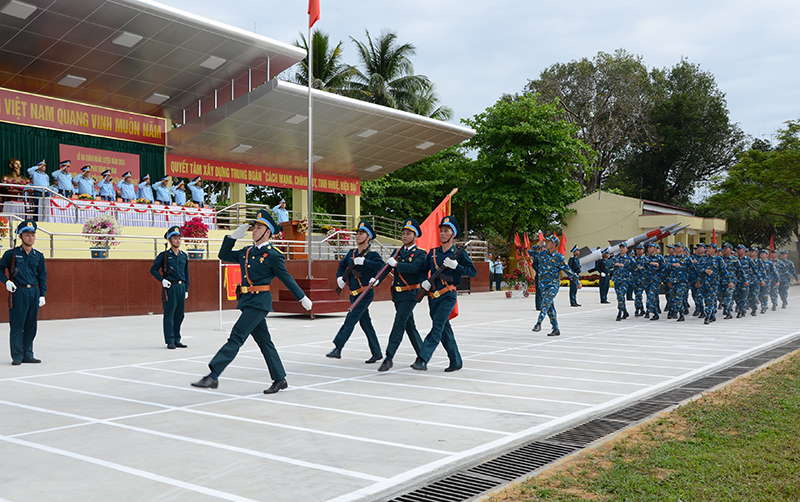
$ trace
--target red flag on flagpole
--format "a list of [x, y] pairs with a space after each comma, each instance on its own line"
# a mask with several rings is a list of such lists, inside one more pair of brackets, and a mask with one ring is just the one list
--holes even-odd
[[563, 255], [561, 256], [566, 256], [567, 243], [567, 239], [565, 234], [562, 229], [562, 235], [560, 239], [559, 247], [558, 248], [558, 252]]
[[775, 250], [774, 241], [774, 234], [771, 234], [770, 241], [770, 256], [772, 256], [772, 252], [773, 254]]
[[715, 234], [715, 229], [712, 229], [712, 243], [716, 245], [717, 244], [716, 233]]
[[[444, 217], [451, 214], [451, 197], [459, 190], [455, 187], [442, 201], [437, 207], [424, 221], [420, 226], [422, 233], [422, 237], [418, 238], [416, 242], [417, 246], [428, 251], [441, 245], [439, 237], [439, 224]], [[448, 319], [452, 319], [458, 316], [458, 305], [457, 302], [450, 314]]]
[[313, 27], [316, 21], [320, 20], [320, 7], [319, 0], [309, 0], [308, 15], [309, 13], [309, 28]]

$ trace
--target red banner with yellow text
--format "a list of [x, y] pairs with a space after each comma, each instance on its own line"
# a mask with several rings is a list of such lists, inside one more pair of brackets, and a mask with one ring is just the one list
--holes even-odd
[[41, 96], [0, 88], [0, 121], [16, 124], [105, 137], [115, 139], [133, 141], [162, 146], [166, 146], [166, 119], [124, 112], [101, 107]]
[[[211, 160], [179, 156], [167, 154], [167, 174], [171, 176], [190, 178], [200, 176], [205, 180], [211, 180], [265, 186], [308, 190], [308, 179], [306, 171], [300, 171]], [[313, 185], [313, 191], [354, 195], [360, 195], [360, 179], [320, 174], [314, 174]]]
[[111, 171], [112, 181], [116, 184], [125, 172], [130, 171], [132, 175], [134, 183], [138, 183], [140, 175], [139, 155], [69, 145], [59, 144], [59, 159], [64, 160], [71, 160], [70, 172], [73, 176], [79, 174], [82, 167], [89, 164], [92, 168], [91, 175], [99, 181], [101, 173], [107, 169]]

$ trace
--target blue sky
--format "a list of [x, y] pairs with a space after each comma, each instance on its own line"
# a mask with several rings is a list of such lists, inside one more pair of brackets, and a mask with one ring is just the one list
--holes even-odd
[[[436, 85], [441, 102], [454, 110], [454, 121], [477, 114], [493, 104], [504, 93], [516, 93], [548, 66], [622, 48], [642, 57], [648, 68], [673, 66], [683, 57], [715, 75], [719, 88], [725, 93], [732, 121], [739, 123], [745, 133], [767, 139], [787, 120], [800, 119], [800, 3], [796, 0], [764, 0], [760, 2], [733, 0], [654, 1], [640, 0], [565, 0], [557, 2], [494, 0], [490, 2], [469, 0], [321, 0], [321, 19], [314, 27], [329, 33], [333, 41], [344, 40], [344, 60], [355, 65], [356, 55], [350, 36], [363, 40], [365, 28], [375, 35], [385, 28], [397, 32], [400, 41], [416, 44], [418, 54], [413, 59], [416, 73], [427, 75]], [[164, 4], [288, 43], [307, 31], [307, 0], [159, 0]]]

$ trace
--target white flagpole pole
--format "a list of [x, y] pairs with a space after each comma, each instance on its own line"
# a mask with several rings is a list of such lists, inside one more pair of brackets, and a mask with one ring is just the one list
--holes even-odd
[[308, 279], [312, 279], [312, 232], [313, 224], [312, 220], [313, 204], [313, 100], [312, 96], [313, 74], [313, 52], [312, 27], [309, 26], [307, 47], [308, 45], [308, 151], [308, 193], [307, 191], [308, 205], [307, 245]]

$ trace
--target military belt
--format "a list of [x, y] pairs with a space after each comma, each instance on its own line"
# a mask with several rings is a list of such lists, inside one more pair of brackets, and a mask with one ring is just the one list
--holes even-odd
[[258, 286], [242, 286], [241, 289], [241, 293], [250, 293], [265, 292], [270, 291], [270, 285], [262, 285]]
[[418, 284], [410, 284], [412, 285], [400, 286], [394, 286], [394, 291], [399, 292], [407, 291], [417, 289], [421, 286]]
[[364, 286], [356, 290], [351, 290], [350, 294], [353, 296], [357, 296], [362, 292], [367, 289], [368, 286]]
[[432, 298], [438, 298], [442, 295], [448, 292], [457, 290], [456, 286], [452, 285], [448, 285], [448, 286], [437, 291], [427, 293]]
[[18, 288], [29, 289], [33, 288], [37, 288], [40, 286], [37, 284], [22, 284], [17, 286]]

